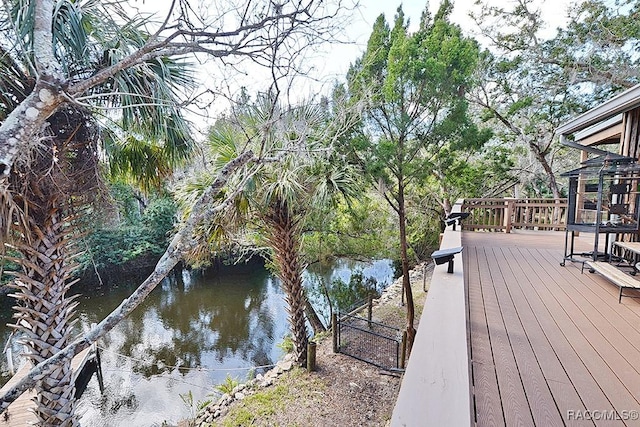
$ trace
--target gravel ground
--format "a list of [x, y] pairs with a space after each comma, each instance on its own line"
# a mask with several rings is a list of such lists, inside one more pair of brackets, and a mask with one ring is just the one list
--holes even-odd
[[[292, 364], [285, 363], [285, 369], [277, 369], [277, 374], [260, 378], [253, 384], [240, 388], [233, 399], [227, 398], [223, 405], [210, 405], [193, 425], [202, 426], [385, 426], [389, 423], [402, 378], [398, 373], [389, 372], [342, 354], [333, 354], [332, 349], [332, 340], [330, 335], [321, 339], [317, 347], [317, 370], [311, 373], [299, 368], [288, 369]], [[396, 280], [375, 303], [373, 314], [374, 320], [400, 328], [405, 328], [405, 308], [400, 305], [401, 281]], [[424, 282], [428, 287], [433, 265], [416, 267], [410, 274], [416, 309], [416, 326], [420, 316], [426, 295], [423, 289]], [[211, 414], [217, 411], [218, 416], [213, 420]], [[426, 281], [422, 276], [426, 270]]]

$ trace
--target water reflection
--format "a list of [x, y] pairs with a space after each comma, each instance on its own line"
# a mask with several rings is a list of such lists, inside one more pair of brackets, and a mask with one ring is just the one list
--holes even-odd
[[[328, 287], [334, 280], [339, 279], [345, 283], [349, 283], [352, 274], [356, 272], [361, 272], [364, 279], [371, 277], [377, 281], [376, 290], [381, 291], [392, 283], [394, 272], [391, 260], [378, 260], [368, 263], [346, 259], [338, 259], [330, 265], [316, 264], [312, 265], [304, 272], [305, 282], [310, 283], [315, 283], [316, 288], [322, 281]], [[326, 324], [330, 323], [330, 310], [325, 296], [321, 290], [317, 289], [308, 293], [310, 299], [318, 314]]]
[[[219, 268], [202, 272], [184, 272], [163, 281], [133, 313], [114, 328], [101, 343], [106, 393], [102, 397], [94, 377], [79, 403], [82, 426], [145, 426], [160, 425], [164, 422], [174, 423], [189, 416], [189, 409], [180, 398], [180, 394], [193, 393], [194, 401], [203, 400], [228, 375], [243, 380], [248, 372], [247, 367], [271, 365], [281, 357], [282, 351], [277, 346], [288, 332], [285, 303], [278, 281], [258, 262], [245, 265]], [[102, 319], [136, 288], [138, 282], [105, 288], [77, 289], [82, 295], [79, 308], [81, 328], [86, 328]], [[0, 336], [5, 344], [10, 332], [3, 326], [10, 320], [12, 300], [2, 298]], [[334, 269], [324, 270], [322, 274], [338, 275], [346, 281], [352, 265], [341, 263]], [[381, 264], [366, 272], [390, 282], [390, 268], [386, 262], [388, 272]], [[3, 357], [0, 366], [4, 383], [8, 377], [6, 362]]]
[[[107, 395], [101, 399], [95, 385], [82, 399], [81, 408], [85, 413], [81, 424], [93, 426], [124, 425], [138, 426], [160, 424], [164, 421], [175, 422], [188, 415], [188, 409], [178, 395], [191, 391], [195, 400], [201, 400], [229, 375], [243, 380], [247, 374], [245, 367], [271, 365], [281, 357], [281, 350], [276, 346], [287, 332], [284, 302], [277, 282], [271, 277], [259, 262], [235, 267], [223, 267], [203, 272], [188, 272], [166, 279], [145, 301], [139, 308], [113, 330], [103, 342], [103, 365], [105, 372]], [[82, 320], [85, 325], [102, 317], [132, 291], [126, 286], [100, 299], [86, 297], [81, 304]]]

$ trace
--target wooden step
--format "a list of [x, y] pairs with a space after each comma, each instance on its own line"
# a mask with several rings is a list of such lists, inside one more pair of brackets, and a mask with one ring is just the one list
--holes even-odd
[[623, 289], [636, 289], [640, 290], [640, 280], [636, 279], [632, 276], [609, 263], [600, 261], [586, 261], [585, 264], [587, 266], [593, 271], [597, 272], [620, 288], [619, 301], [620, 302], [623, 295]]

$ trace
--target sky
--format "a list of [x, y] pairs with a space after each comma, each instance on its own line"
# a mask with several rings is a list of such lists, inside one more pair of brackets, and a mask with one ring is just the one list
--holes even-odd
[[[391, 25], [398, 7], [401, 3], [405, 14], [411, 23], [409, 30], [415, 30], [419, 22], [421, 14], [428, 3], [431, 11], [435, 13], [440, 5], [440, 0], [405, 0], [401, 2], [392, 0], [359, 0], [360, 7], [354, 11], [350, 24], [346, 29], [343, 38], [350, 43], [334, 44], [323, 49], [315, 47], [309, 58], [310, 63], [314, 63], [312, 73], [316, 80], [308, 79], [297, 79], [294, 92], [302, 99], [311, 99], [320, 94], [328, 94], [336, 81], [343, 81], [351, 63], [361, 56], [364, 51], [374, 23], [380, 14], [384, 13], [387, 20]], [[567, 7], [572, 0], [527, 0], [528, 4], [541, 7], [543, 21], [548, 22], [548, 35], [553, 36], [556, 28], [566, 23]], [[474, 0], [452, 0], [454, 4], [451, 20], [460, 25], [465, 33], [473, 36], [481, 41], [477, 35], [475, 24], [468, 15], [473, 10], [478, 10]], [[486, 0], [493, 6], [498, 6], [511, 9], [516, 2], [512, 0]], [[238, 84], [244, 86], [246, 81], [256, 82], [256, 75], [243, 77]]]
[[[318, 48], [309, 53], [306, 62], [312, 65], [313, 79], [296, 78], [293, 92], [293, 102], [317, 98], [321, 94], [328, 94], [336, 81], [343, 81], [350, 64], [358, 58], [364, 51], [375, 20], [381, 13], [385, 14], [388, 23], [392, 23], [396, 10], [401, 3], [406, 17], [410, 19], [410, 31], [417, 26], [422, 12], [428, 3], [433, 14], [438, 8], [441, 0], [405, 0], [401, 2], [392, 0], [359, 0], [360, 7], [354, 12], [342, 38], [344, 43]], [[247, 87], [251, 95], [270, 81], [263, 68], [248, 67], [246, 75], [228, 72], [219, 60], [217, 63], [209, 63], [202, 67], [200, 72], [204, 87], [235, 96], [241, 87]], [[544, 21], [549, 23], [548, 31], [551, 36], [557, 26], [563, 26], [566, 21], [566, 10], [571, 0], [527, 0], [527, 3], [541, 8]], [[454, 4], [451, 20], [460, 25], [465, 33], [477, 37], [475, 25], [468, 16], [470, 11], [478, 9], [474, 0], [452, 0]], [[187, 114], [202, 132], [211, 121], [211, 116], [228, 108], [228, 103], [218, 96], [204, 111], [196, 109]], [[157, 13], [162, 16], [168, 10], [169, 0], [158, 0], [151, 2], [147, 0], [130, 0], [130, 4], [144, 12]], [[514, 4], [515, 0], [486, 0], [493, 6], [500, 6], [510, 9]], [[204, 3], [209, 2], [213, 5], [218, 5], [217, 0], [199, 0]], [[217, 6], [213, 6], [207, 11], [211, 13]], [[205, 113], [203, 118], [198, 111]]]
[[[383, 12], [388, 22], [392, 24], [397, 8], [401, 4], [406, 17], [410, 19], [411, 24], [410, 30], [418, 24], [422, 12], [428, 2], [432, 14], [436, 12], [440, 4], [440, 0], [406, 0], [402, 1], [382, 0], [360, 0], [360, 9], [354, 13], [353, 24], [348, 27], [347, 37], [355, 43], [349, 46], [337, 46], [332, 48], [331, 61], [325, 61], [326, 76], [344, 77], [351, 62], [361, 55], [365, 48], [375, 20]], [[549, 23], [548, 34], [552, 35], [557, 27], [562, 26], [566, 23], [566, 10], [572, 0], [529, 0], [528, 3], [541, 8], [543, 20]], [[453, 0], [454, 8], [451, 19], [455, 23], [459, 24], [467, 35], [475, 35], [475, 24], [468, 16], [470, 12], [479, 8], [474, 5], [475, 0]], [[515, 0], [488, 0], [490, 5], [510, 8], [515, 4]]]

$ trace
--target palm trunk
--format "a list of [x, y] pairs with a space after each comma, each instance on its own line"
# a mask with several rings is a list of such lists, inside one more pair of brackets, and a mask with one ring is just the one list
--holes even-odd
[[296, 361], [302, 365], [306, 364], [308, 336], [305, 318], [305, 297], [302, 282], [302, 270], [300, 259], [299, 229], [287, 206], [281, 203], [277, 203], [270, 213], [264, 218], [271, 230], [268, 241], [273, 250], [273, 260], [277, 270], [277, 274], [281, 281], [285, 295], [285, 299], [288, 305], [289, 321], [294, 343], [294, 354]]
[[[31, 220], [32, 241], [17, 246], [22, 256], [19, 261], [23, 266], [23, 271], [17, 274], [14, 286], [19, 292], [13, 295], [18, 301], [15, 317], [17, 322], [12, 326], [24, 334], [22, 340], [28, 351], [25, 355], [34, 365], [52, 356], [68, 345], [72, 336], [76, 303], [73, 297], [68, 297], [67, 292], [72, 284], [68, 280], [73, 270], [73, 265], [68, 261], [72, 258], [65, 230], [66, 219], [62, 218], [59, 208], [51, 207], [42, 225], [37, 225]], [[75, 389], [72, 379], [71, 358], [66, 358], [46, 377], [36, 382], [35, 413], [39, 426], [74, 426], [79, 425], [74, 413], [74, 393]]]

